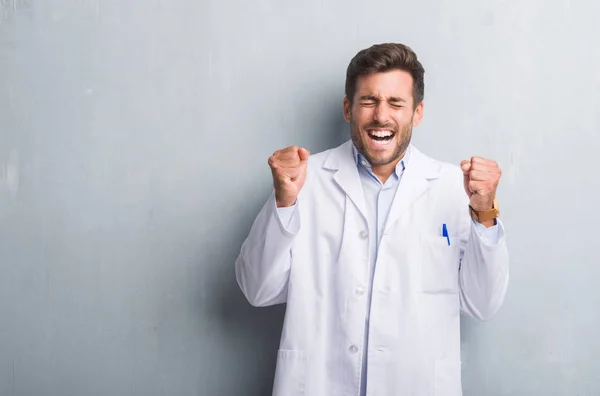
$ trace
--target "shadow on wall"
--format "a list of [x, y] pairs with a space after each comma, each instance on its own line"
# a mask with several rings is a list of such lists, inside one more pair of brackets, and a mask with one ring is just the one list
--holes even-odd
[[[222, 360], [227, 366], [212, 367], [208, 370], [212, 373], [210, 393], [217, 395], [231, 395], [266, 396], [272, 393], [276, 359], [285, 311], [285, 304], [268, 307], [254, 307], [246, 300], [236, 280], [234, 264], [252, 223], [264, 203], [265, 194], [257, 194], [254, 190], [252, 203], [247, 202], [242, 213], [222, 220], [227, 224], [222, 230], [222, 235], [214, 235], [215, 248], [222, 251], [214, 253], [215, 262], [210, 264], [211, 290], [206, 292], [211, 296], [209, 316], [218, 322], [218, 326], [227, 344], [221, 346], [226, 356], [214, 356], [216, 365]], [[227, 248], [215, 241], [227, 240], [232, 242]], [[224, 205], [228, 207], [240, 207], [233, 205]], [[227, 382], [222, 382], [222, 378], [227, 378]]]
[[[225, 256], [217, 254], [224, 261], [219, 265], [211, 266], [215, 272], [211, 283], [219, 286], [212, 291], [215, 303], [213, 314], [222, 322], [223, 330], [230, 334], [227, 338], [235, 344], [231, 349], [234, 355], [229, 358], [239, 370], [241, 366], [244, 371], [232, 372], [231, 381], [235, 384], [219, 384], [219, 394], [227, 394], [233, 389], [243, 390], [243, 394], [249, 396], [264, 396], [272, 393], [276, 359], [285, 311], [285, 304], [269, 307], [252, 307], [243, 295], [237, 283], [235, 276], [234, 263], [242, 243], [245, 239], [252, 223], [262, 207], [270, 191], [261, 191], [257, 193], [256, 188], [249, 191], [242, 191], [240, 196], [251, 197], [244, 202], [244, 211], [224, 220], [227, 238], [216, 238], [220, 240], [238, 241], [229, 248]], [[343, 118], [340, 101], [336, 99], [322, 105], [313, 118], [318, 126], [306, 134], [298, 136], [298, 141], [292, 144], [303, 145], [315, 153], [335, 147], [349, 138], [348, 128]], [[230, 207], [241, 207], [234, 203]], [[263, 170], [268, 173], [268, 167]]]
[[312, 153], [317, 153], [321, 151], [337, 147], [344, 142], [350, 139], [350, 130], [349, 125], [344, 119], [342, 109], [342, 95], [327, 101], [320, 109], [318, 114], [311, 115], [320, 120], [319, 125], [312, 134], [310, 144]]
[[[236, 388], [244, 391], [243, 395], [256, 396], [270, 395], [272, 391], [277, 351], [279, 346], [283, 319], [285, 311], [285, 304], [268, 307], [252, 307], [246, 300], [233, 277], [232, 281], [228, 283], [224, 291], [224, 297], [221, 302], [221, 319], [235, 337], [236, 341], [235, 356], [234, 361], [243, 362], [244, 372], [239, 373], [239, 376], [233, 376], [231, 380], [238, 383]], [[231, 388], [226, 385], [227, 390]]]

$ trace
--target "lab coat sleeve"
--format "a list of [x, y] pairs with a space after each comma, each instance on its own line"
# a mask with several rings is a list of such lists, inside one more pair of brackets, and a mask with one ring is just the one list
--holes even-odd
[[502, 222], [498, 219], [496, 225], [487, 229], [469, 218], [468, 232], [465, 233], [465, 238], [461, 241], [464, 248], [461, 254], [462, 258], [460, 269], [460, 296], [461, 310], [468, 315], [482, 321], [490, 320], [500, 308], [504, 300], [508, 286], [509, 274], [509, 257], [505, 237], [505, 231]]
[[250, 303], [255, 306], [267, 306], [287, 302], [287, 287], [291, 263], [291, 250], [296, 235], [300, 229], [300, 217], [298, 211], [297, 204], [292, 208], [287, 208], [283, 210], [277, 208], [274, 194], [272, 194], [256, 218], [235, 262], [236, 279], [242, 291]]

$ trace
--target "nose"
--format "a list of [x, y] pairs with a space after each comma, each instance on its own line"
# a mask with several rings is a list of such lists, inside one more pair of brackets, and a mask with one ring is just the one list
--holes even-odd
[[389, 120], [389, 110], [387, 104], [388, 103], [384, 101], [380, 101], [377, 105], [375, 109], [374, 116], [374, 121], [379, 122], [377, 123], [383, 124], [387, 123]]

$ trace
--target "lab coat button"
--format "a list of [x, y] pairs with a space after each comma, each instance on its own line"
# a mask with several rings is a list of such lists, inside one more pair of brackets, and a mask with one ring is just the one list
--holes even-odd
[[363, 296], [364, 294], [364, 289], [361, 287], [359, 287], [355, 289], [355, 294], [358, 296]]
[[349, 349], [352, 354], [356, 354], [357, 353], [359, 349], [356, 345], [351, 345]]
[[367, 239], [368, 235], [368, 231], [364, 230], [359, 233], [361, 234], [359, 234], [362, 239]]

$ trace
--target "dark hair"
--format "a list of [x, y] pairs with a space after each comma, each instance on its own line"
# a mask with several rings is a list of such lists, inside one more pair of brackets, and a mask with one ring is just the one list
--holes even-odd
[[393, 70], [403, 70], [411, 74], [413, 81], [413, 98], [415, 107], [424, 99], [424, 68], [417, 58], [416, 54], [412, 49], [405, 45], [396, 43], [385, 43], [371, 46], [358, 52], [351, 61], [347, 69], [345, 89], [345, 93], [348, 100], [352, 103], [356, 89], [356, 84], [359, 77], [370, 74], [375, 73], [385, 72]]

